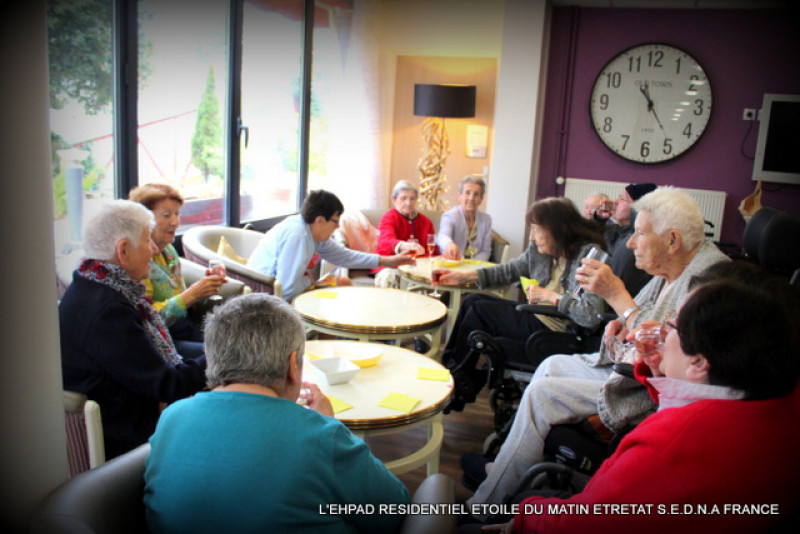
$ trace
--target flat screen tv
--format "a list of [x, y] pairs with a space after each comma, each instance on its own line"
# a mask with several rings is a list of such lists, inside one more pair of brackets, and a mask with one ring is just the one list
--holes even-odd
[[752, 179], [773, 182], [795, 184], [800, 185], [800, 95], [764, 94], [762, 107], [759, 116], [759, 130]]

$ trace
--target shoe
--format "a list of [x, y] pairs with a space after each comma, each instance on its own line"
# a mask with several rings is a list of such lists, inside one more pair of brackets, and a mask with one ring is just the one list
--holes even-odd
[[461, 456], [460, 463], [463, 471], [462, 484], [468, 489], [472, 491], [476, 491], [478, 486], [487, 478], [486, 465], [489, 461], [485, 456], [470, 453], [466, 453]]
[[430, 350], [430, 344], [423, 338], [418, 337], [414, 339], [414, 345], [416, 353], [425, 354]]

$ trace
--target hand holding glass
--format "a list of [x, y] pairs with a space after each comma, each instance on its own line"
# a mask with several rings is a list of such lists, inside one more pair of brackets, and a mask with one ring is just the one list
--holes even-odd
[[[224, 264], [221, 260], [215, 259], [211, 259], [208, 263], [210, 274], [219, 276], [224, 282], [226, 275], [226, 268]], [[222, 297], [219, 295], [213, 295], [208, 298], [214, 302], [218, 302], [222, 301]]]
[[[608, 253], [596, 247], [592, 247], [588, 253], [585, 257], [587, 259], [592, 259], [600, 261], [604, 263], [608, 261], [609, 257]], [[579, 283], [578, 286], [572, 293], [573, 297], [577, 299], [580, 295], [583, 290]]]
[[432, 296], [438, 299], [441, 295], [438, 291], [438, 287], [440, 284], [440, 278], [443, 272], [443, 269], [445, 264], [444, 260], [438, 259], [431, 262], [431, 284], [434, 288], [434, 292]]
[[407, 244], [408, 243], [413, 246], [410, 250], [410, 255], [412, 260], [416, 260], [417, 255], [419, 251], [419, 241], [415, 238], [412, 237], [407, 240]]

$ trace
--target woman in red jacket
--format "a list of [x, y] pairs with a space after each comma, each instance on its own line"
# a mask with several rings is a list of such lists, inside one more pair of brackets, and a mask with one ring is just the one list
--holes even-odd
[[510, 524], [484, 527], [484, 531], [523, 533], [588, 532], [648, 532], [754, 533], [767, 531], [784, 516], [796, 511], [800, 500], [800, 461], [796, 423], [800, 415], [800, 369], [799, 310], [797, 294], [759, 270], [729, 261], [736, 277], [715, 278], [694, 290], [681, 307], [677, 321], [664, 327], [666, 337], [657, 354], [637, 363], [636, 374], [647, 385], [660, 408], [623, 439], [615, 453], [607, 459], [582, 492], [564, 500], [534, 496], [521, 502], [518, 514]]

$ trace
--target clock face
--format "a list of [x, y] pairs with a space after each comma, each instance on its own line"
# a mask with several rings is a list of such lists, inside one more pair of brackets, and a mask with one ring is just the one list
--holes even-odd
[[644, 44], [630, 48], [609, 61], [597, 77], [591, 94], [590, 111], [594, 129], [607, 147], [620, 156], [631, 161], [650, 164], [668, 161], [684, 153], [700, 139], [708, 123], [712, 108], [712, 95], [710, 83], [704, 71], [697, 61], [685, 52], [672, 46], [661, 44]]

